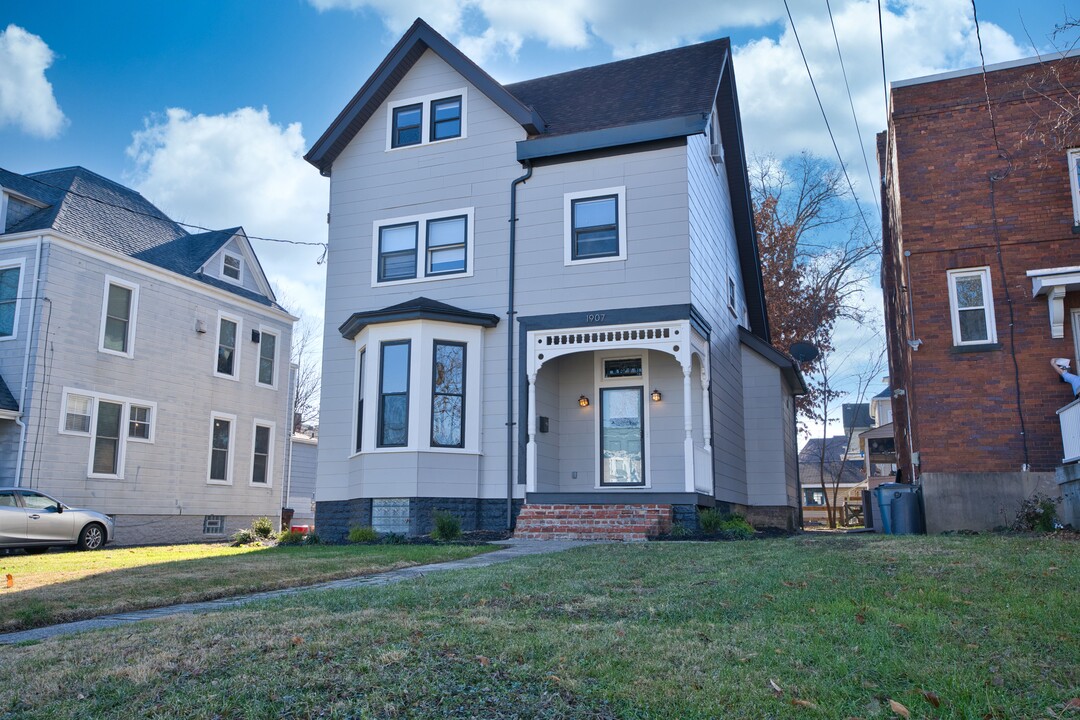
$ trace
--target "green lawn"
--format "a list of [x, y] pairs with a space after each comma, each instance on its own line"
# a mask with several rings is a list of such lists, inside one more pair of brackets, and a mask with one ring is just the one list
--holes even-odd
[[665, 543], [595, 546], [474, 570], [436, 575], [386, 588], [311, 593], [207, 615], [186, 616], [0, 650], [0, 717], [383, 718], [897, 718], [1080, 718], [1069, 702], [1080, 696], [1080, 544], [1056, 538], [806, 536], [790, 539], [715, 544]]
[[[194, 544], [158, 547], [110, 548], [93, 552], [56, 552], [40, 555], [14, 554], [0, 557], [0, 633], [108, 614], [304, 585], [408, 566], [464, 558], [496, 548], [490, 546], [412, 545], [301, 546], [268, 548], [259, 546], [233, 547], [221, 544]], [[6, 587], [6, 575], [12, 576], [13, 587]]]

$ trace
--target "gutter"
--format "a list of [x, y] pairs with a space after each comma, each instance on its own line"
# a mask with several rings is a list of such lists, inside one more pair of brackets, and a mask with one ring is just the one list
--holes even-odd
[[514, 412], [513, 407], [514, 386], [513, 381], [514, 359], [514, 317], [515, 313], [514, 294], [515, 285], [516, 213], [517, 186], [531, 178], [533, 171], [532, 163], [528, 160], [522, 162], [526, 169], [525, 173], [511, 182], [510, 195], [508, 284], [507, 337], [507, 411], [506, 430], [507, 434], [506, 483], [506, 511], [507, 529], [512, 531], [514, 526], [512, 508], [514, 476]]
[[30, 367], [31, 352], [36, 324], [34, 320], [36, 307], [40, 297], [41, 267], [41, 259], [44, 236], [38, 234], [35, 260], [33, 290], [30, 310], [27, 316], [27, 332], [19, 405], [20, 415], [13, 420], [20, 429], [19, 448], [16, 462], [15, 481], [15, 487], [22, 487], [22, 469], [26, 443], [28, 426], [24, 420], [25, 414], [27, 388], [29, 384], [28, 378]]

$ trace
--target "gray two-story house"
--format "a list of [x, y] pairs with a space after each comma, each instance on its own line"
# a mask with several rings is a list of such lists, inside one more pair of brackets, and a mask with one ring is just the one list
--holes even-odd
[[291, 430], [289, 358], [293, 317], [279, 306], [242, 228], [190, 234], [135, 191], [79, 167], [24, 174], [0, 170], [0, 485], [19, 485], [53, 494], [68, 504], [92, 508], [115, 516], [117, 543], [184, 541], [221, 538], [261, 516], [280, 515], [285, 444]]
[[518, 534], [635, 537], [660, 533], [674, 521], [694, 523], [699, 506], [739, 510], [760, 524], [791, 526], [798, 503], [793, 395], [804, 390], [797, 368], [770, 347], [729, 42], [721, 40], [502, 86], [422, 21], [418, 19], [309, 152], [306, 159], [331, 178], [329, 242], [316, 524], [322, 537], [339, 538], [354, 524], [414, 533], [429, 531], [434, 510], [456, 513], [467, 530], [517, 527]]

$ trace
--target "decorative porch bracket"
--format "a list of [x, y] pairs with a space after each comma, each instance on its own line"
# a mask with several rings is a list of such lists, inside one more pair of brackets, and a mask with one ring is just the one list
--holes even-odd
[[1052, 338], [1059, 339], [1064, 337], [1065, 314], [1064, 307], [1064, 298], [1067, 292], [1080, 289], [1080, 267], [1061, 267], [1027, 271], [1026, 275], [1032, 279], [1033, 289], [1032, 297], [1043, 295], [1047, 297], [1049, 318]]

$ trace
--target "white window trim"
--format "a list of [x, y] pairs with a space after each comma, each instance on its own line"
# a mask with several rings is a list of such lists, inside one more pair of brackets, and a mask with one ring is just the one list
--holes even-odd
[[[631, 492], [652, 489], [652, 466], [650, 408], [649, 351], [628, 349], [594, 352], [594, 391], [593, 400], [595, 404], [594, 417], [594, 489], [600, 491]], [[601, 430], [601, 388], [632, 387], [642, 387], [643, 411], [643, 442], [645, 481], [644, 485], [602, 485]], [[608, 360], [641, 358], [642, 372], [641, 377], [609, 378], [604, 377], [604, 361]]]
[[[88, 438], [90, 442], [86, 477], [94, 479], [123, 479], [126, 459], [126, 443], [133, 442], [152, 445], [155, 441], [158, 403], [64, 386], [62, 392], [62, 401], [58, 431], [62, 435]], [[120, 433], [118, 451], [118, 474], [93, 473], [93, 455], [97, 421], [98, 407], [100, 400], [122, 405]], [[72, 394], [91, 398], [90, 417], [90, 429], [86, 432], [66, 430], [66, 420], [68, 400]], [[130, 408], [133, 406], [150, 408], [150, 436], [147, 440], [129, 437]]]
[[[255, 418], [252, 424], [251, 447], [251, 459], [248, 483], [251, 487], [270, 488], [274, 487], [273, 475], [276, 435], [276, 422]], [[259, 426], [268, 427], [270, 431], [267, 456], [266, 483], [255, 483], [254, 479], [256, 430]]]
[[[237, 415], [213, 411], [210, 413], [207, 468], [206, 482], [210, 485], [226, 485], [231, 486], [233, 482], [236, 451], [236, 427]], [[226, 465], [226, 480], [211, 479], [211, 475], [213, 456], [213, 448], [214, 423], [216, 419], [228, 420], [230, 424], [229, 435], [228, 458]]]
[[[0, 262], [0, 270], [6, 270], [15, 267], [19, 267], [19, 278], [18, 285], [16, 289], [15, 308], [13, 317], [12, 332], [11, 336], [0, 336], [0, 342], [16, 340], [19, 334], [19, 323], [21, 312], [25, 272], [25, 258], [19, 258], [13, 260]], [[0, 223], [0, 230], [4, 226]], [[5, 202], [7, 196], [4, 194]]]
[[[993, 344], [997, 343], [995, 311], [991, 282], [991, 271], [989, 266], [948, 270], [948, 289], [954, 346], [973, 346]], [[987, 336], [986, 340], [968, 341], [962, 341], [961, 336], [956, 291], [956, 282], [957, 278], [977, 276], [981, 279], [984, 305], [984, 311], [987, 327]]]
[[[226, 250], [222, 252], [219, 270], [221, 279], [225, 282], [236, 285], [242, 286], [244, 283], [246, 269], [244, 255]], [[225, 274], [225, 261], [226, 257], [234, 258], [239, 261], [239, 278], [235, 279]]]
[[[574, 266], [608, 262], [625, 261], [627, 257], [627, 238], [626, 215], [625, 186], [564, 193], [564, 266]], [[617, 212], [619, 252], [617, 255], [595, 258], [573, 259], [573, 242], [572, 209], [573, 201], [595, 197], [611, 196], [617, 196]]]
[[[479, 455], [483, 400], [481, 370], [484, 366], [484, 335], [481, 327], [424, 320], [414, 320], [368, 326], [355, 339], [355, 362], [358, 366], [359, 351], [364, 347], [368, 349], [364, 379], [357, 377], [356, 382], [364, 381], [365, 399], [363, 423], [362, 451], [355, 451], [355, 417], [357, 413], [357, 395], [355, 391], [349, 405], [354, 418], [347, 457], [351, 459], [362, 455], [427, 452], [470, 455]], [[435, 340], [464, 343], [467, 348], [464, 448], [447, 448], [431, 445], [433, 348]], [[381, 347], [383, 343], [410, 340], [409, 433], [407, 446], [377, 447]], [[354, 367], [354, 377], [359, 370]]]
[[[386, 108], [385, 152], [395, 152], [430, 145], [440, 144], [465, 139], [467, 135], [467, 116], [468, 95], [466, 86], [426, 95], [388, 102]], [[457, 96], [461, 96], [461, 135], [441, 140], [430, 140], [430, 134], [431, 106], [433, 101], [450, 98]], [[393, 147], [393, 116], [396, 108], [417, 104], [421, 105], [421, 143]]]
[[[134, 358], [137, 315], [140, 285], [106, 274], [105, 279], [100, 321], [99, 344], [98, 350], [102, 353], [132, 359]], [[131, 290], [131, 305], [129, 310], [127, 351], [123, 352], [107, 349], [104, 345], [108, 304], [109, 289], [112, 284]]]
[[[214, 377], [236, 381], [240, 380], [240, 371], [241, 351], [243, 335], [243, 321], [241, 317], [220, 310], [217, 315], [215, 342], [213, 347], [212, 368]], [[233, 375], [225, 374], [218, 371], [218, 351], [221, 339], [221, 323], [223, 319], [234, 322], [237, 326], [234, 352]]]
[[[255, 384], [260, 387], [276, 390], [278, 377], [278, 356], [280, 351], [281, 339], [281, 334], [275, 329], [260, 324], [258, 329], [260, 334], [255, 365]], [[265, 335], [270, 335], [275, 337], [275, 348], [273, 362], [272, 379], [270, 384], [260, 383], [260, 367], [262, 356], [261, 350], [262, 346], [262, 340]]]
[[1076, 175], [1080, 165], [1080, 148], [1074, 148], [1067, 151], [1067, 162], [1070, 181], [1071, 194], [1073, 207], [1073, 217], [1075, 226], [1080, 226], [1080, 178]]
[[[371, 287], [384, 287], [454, 279], [474, 276], [474, 207], [456, 209], [373, 221], [372, 238]], [[427, 275], [427, 225], [428, 221], [458, 216], [466, 216], [465, 258], [466, 270], [461, 272]], [[416, 252], [416, 261], [417, 277], [384, 281], [379, 281], [379, 249], [380, 227], [417, 223]]]

